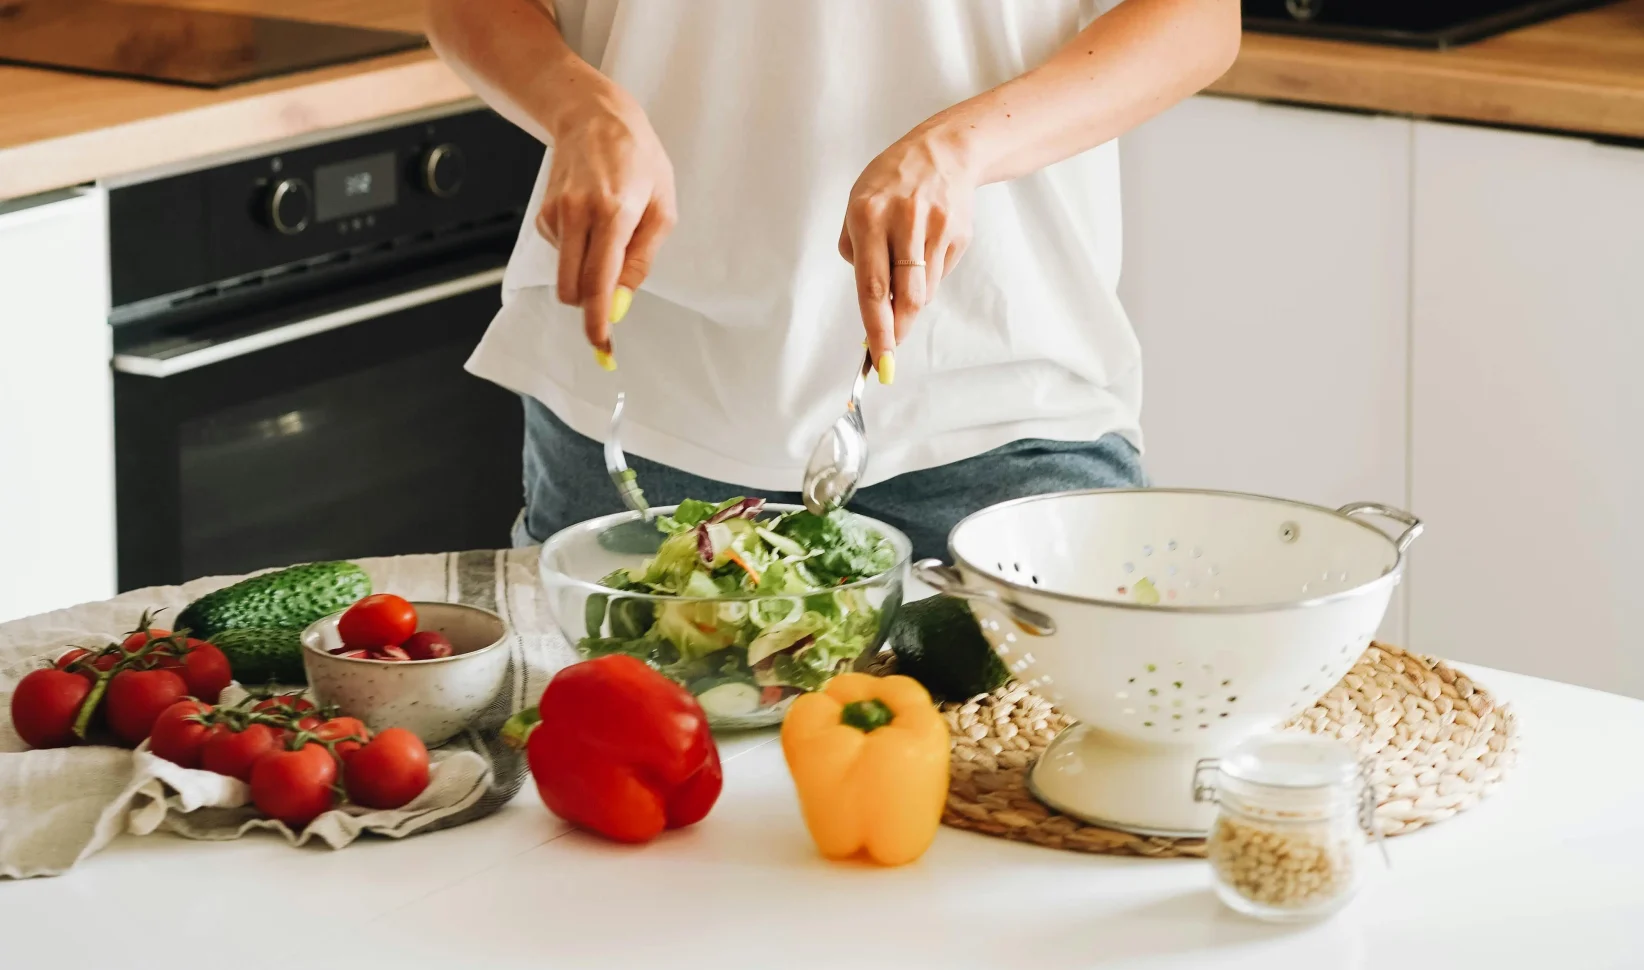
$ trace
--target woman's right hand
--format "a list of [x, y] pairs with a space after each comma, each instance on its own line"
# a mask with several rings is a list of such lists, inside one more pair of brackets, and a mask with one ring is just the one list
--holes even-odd
[[626, 314], [634, 292], [647, 275], [660, 244], [676, 222], [676, 203], [672, 165], [643, 111], [627, 93], [602, 78], [577, 104], [566, 106], [554, 124], [552, 161], [544, 200], [535, 227], [559, 251], [558, 298], [562, 303], [583, 308], [586, 336], [601, 367], [614, 371], [609, 328]]

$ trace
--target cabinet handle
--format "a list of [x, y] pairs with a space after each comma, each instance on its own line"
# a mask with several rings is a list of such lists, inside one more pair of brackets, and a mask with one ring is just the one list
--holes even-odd
[[1408, 512], [1386, 505], [1368, 502], [1360, 502], [1343, 506], [1337, 510], [1339, 514], [1350, 517], [1373, 516], [1390, 519], [1407, 527], [1395, 540], [1396, 546], [1401, 556], [1406, 552], [1408, 548], [1424, 531], [1424, 525], [1420, 519]]
[[499, 267], [273, 328], [207, 345], [170, 357], [118, 354], [113, 357], [113, 367], [116, 372], [145, 377], [165, 378], [319, 334], [470, 292], [501, 282], [506, 271]]

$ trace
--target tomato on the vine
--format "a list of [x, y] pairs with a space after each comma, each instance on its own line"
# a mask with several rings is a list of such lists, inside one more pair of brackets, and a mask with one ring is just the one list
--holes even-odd
[[352, 648], [378, 648], [402, 643], [416, 631], [417, 615], [411, 603], [394, 594], [373, 594], [362, 599], [344, 613], [339, 619], [337, 630], [344, 644]]
[[411, 802], [426, 789], [429, 783], [429, 756], [425, 745], [414, 733], [402, 728], [388, 728], [376, 735], [371, 741], [348, 758], [345, 768], [345, 786], [350, 800], [364, 807], [379, 809], [397, 809]]
[[257, 701], [251, 709], [255, 712], [292, 713], [312, 712], [316, 710], [315, 704], [298, 692], [273, 695]]
[[55, 669], [66, 670], [83, 658], [92, 656], [92, 652], [84, 648], [75, 647], [61, 655], [54, 663]]
[[197, 720], [197, 716], [213, 711], [211, 705], [192, 699], [185, 699], [168, 706], [156, 719], [149, 735], [150, 750], [153, 754], [187, 768], [199, 768], [203, 746], [212, 734], [213, 727]]
[[346, 766], [352, 755], [371, 739], [371, 733], [362, 721], [354, 717], [340, 716], [308, 729], [321, 741], [332, 742], [333, 750]]
[[297, 750], [279, 750], [267, 754], [257, 761], [250, 778], [252, 801], [260, 812], [299, 830], [333, 806], [335, 795], [333, 788], [337, 774], [337, 763], [328, 750], [318, 743], [307, 743]]
[[121, 643], [122, 650], [128, 654], [137, 652], [151, 640], [163, 640], [172, 636], [172, 631], [159, 628], [150, 628], [131, 633]]
[[279, 749], [280, 734], [267, 724], [251, 723], [241, 731], [235, 731], [227, 724], [218, 724], [213, 727], [210, 735], [203, 743], [200, 754], [200, 766], [208, 770], [249, 782], [255, 764], [264, 756]]
[[298, 730], [311, 731], [323, 723], [315, 704], [298, 693], [295, 692], [268, 697], [256, 702], [251, 709], [255, 712], [267, 714], [288, 719], [291, 727]]
[[20, 680], [11, 698], [10, 711], [14, 727], [21, 738], [33, 748], [52, 748], [70, 746], [80, 741], [73, 728], [80, 709], [92, 689], [92, 683], [84, 676], [58, 669], [35, 670]]
[[209, 703], [217, 703], [222, 691], [232, 682], [233, 676], [229, 660], [219, 648], [206, 641], [188, 638], [186, 642], [186, 652], [181, 659], [181, 673], [188, 686], [190, 694]]
[[161, 669], [145, 670], [125, 669], [116, 673], [109, 682], [103, 702], [109, 726], [118, 739], [133, 747], [148, 737], [154, 722], [165, 709], [188, 695], [188, 684], [175, 671]]

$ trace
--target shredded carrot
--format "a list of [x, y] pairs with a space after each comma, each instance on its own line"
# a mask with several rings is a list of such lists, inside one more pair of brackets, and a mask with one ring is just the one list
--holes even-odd
[[760, 583], [760, 574], [742, 558], [741, 554], [733, 547], [727, 551], [728, 558], [745, 570], [753, 584], [757, 587]]

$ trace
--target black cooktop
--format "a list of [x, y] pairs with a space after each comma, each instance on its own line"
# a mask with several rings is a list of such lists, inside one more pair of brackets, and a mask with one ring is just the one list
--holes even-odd
[[75, 72], [148, 80], [210, 89], [417, 48], [426, 44], [422, 35], [213, 11], [97, 0], [0, 0], [0, 62]]
[[1248, 30], [1409, 47], [1440, 49], [1465, 44], [1574, 11], [1604, 5], [1612, 0], [1413, 0], [1243, 0], [1244, 27]]

